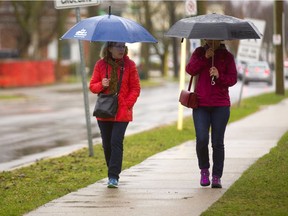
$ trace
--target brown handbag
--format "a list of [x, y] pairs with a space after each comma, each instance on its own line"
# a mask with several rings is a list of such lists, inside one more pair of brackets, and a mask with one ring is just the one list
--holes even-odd
[[198, 106], [198, 97], [196, 93], [190, 91], [193, 79], [193, 76], [191, 76], [189, 83], [188, 90], [182, 90], [180, 94], [179, 101], [182, 105], [188, 108], [197, 108]]

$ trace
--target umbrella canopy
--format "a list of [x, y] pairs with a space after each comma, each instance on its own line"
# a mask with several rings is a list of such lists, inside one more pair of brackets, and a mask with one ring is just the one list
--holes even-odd
[[214, 14], [201, 15], [193, 17], [187, 18], [182, 19], [176, 22], [168, 31], [165, 36], [171, 37], [175, 37], [193, 39], [206, 39], [215, 40], [252, 39], [260, 39], [261, 34], [254, 24], [250, 21], [240, 19], [230, 16], [213, 13]]
[[60, 39], [74, 39], [92, 41], [101, 41], [105, 42], [109, 41], [114, 42], [125, 42], [129, 43], [140, 42], [152, 42], [157, 43], [157, 41], [146, 29], [136, 22], [129, 19], [113, 15], [100, 15], [102, 16], [97, 16], [84, 19], [79, 22], [67, 31]]

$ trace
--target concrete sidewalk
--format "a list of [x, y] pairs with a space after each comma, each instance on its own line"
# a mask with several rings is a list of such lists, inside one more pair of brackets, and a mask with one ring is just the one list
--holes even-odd
[[29, 213], [25, 216], [58, 216], [62, 215], [75, 216], [85, 215], [86, 216], [109, 216], [113, 215], [122, 216], [164, 216], [173, 216], [177, 215], [184, 216], [190, 216], [199, 215], [222, 196], [225, 192], [241, 175], [249, 166], [275, 146], [280, 138], [288, 129], [288, 99], [276, 105], [265, 107], [260, 111], [248, 117], [234, 123], [228, 125], [225, 138], [226, 150], [226, 156], [224, 172], [222, 179], [223, 189], [213, 189], [209, 187], [202, 188], [199, 183], [200, 175], [197, 165], [197, 160], [195, 152], [195, 141], [190, 141], [153, 156], [141, 163], [127, 170], [124, 170], [121, 175], [120, 184], [118, 189], [110, 189], [106, 188], [107, 179], [104, 179], [84, 188], [60, 198], [52, 201]]

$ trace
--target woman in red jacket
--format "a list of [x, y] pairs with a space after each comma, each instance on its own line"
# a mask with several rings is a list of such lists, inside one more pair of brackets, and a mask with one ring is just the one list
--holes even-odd
[[209, 142], [209, 133], [211, 127], [212, 157], [213, 161], [212, 174], [212, 188], [222, 188], [221, 179], [223, 173], [224, 161], [224, 137], [225, 131], [230, 115], [230, 100], [228, 88], [236, 84], [237, 80], [237, 73], [233, 55], [231, 54], [219, 40], [206, 40], [206, 43], [203, 47], [199, 47], [194, 51], [186, 68], [187, 73], [193, 76], [198, 75], [198, 79], [195, 91], [198, 95], [199, 105], [198, 109], [193, 109], [193, 117], [196, 134], [196, 150], [198, 161], [198, 165], [201, 171], [201, 175], [200, 184], [203, 186], [210, 186], [210, 174], [209, 169], [210, 167], [208, 146]]
[[[117, 90], [117, 85], [120, 75], [121, 67], [124, 67], [122, 80], [120, 90], [118, 96], [118, 110], [115, 118], [96, 118], [100, 129], [105, 158], [108, 169], [108, 187], [113, 188], [118, 187], [119, 175], [122, 169], [123, 151], [123, 143], [126, 130], [129, 122], [133, 120], [133, 107], [140, 93], [140, 84], [138, 72], [135, 64], [127, 55], [128, 50], [124, 43], [118, 42], [107, 42], [102, 49], [101, 54], [102, 59], [96, 62], [90, 82], [90, 92], [97, 94], [101, 92], [106, 93], [115, 93]], [[108, 78], [106, 78], [106, 70], [108, 73]]]

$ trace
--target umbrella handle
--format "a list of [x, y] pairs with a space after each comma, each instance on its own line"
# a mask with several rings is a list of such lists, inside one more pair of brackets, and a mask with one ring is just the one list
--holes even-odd
[[[211, 85], [215, 85], [215, 80], [214, 82], [215, 76], [212, 76], [211, 83]], [[212, 67], [214, 67], [214, 54], [212, 57]], [[214, 52], [214, 39], [212, 42], [212, 48]]]
[[215, 76], [212, 76], [211, 83], [211, 85], [215, 85], [215, 81], [213, 80], [215, 80]]
[[[213, 53], [212, 60], [212, 68], [214, 65], [214, 55]], [[214, 48], [214, 39], [212, 42], [212, 46], [213, 52], [215, 51]]]
[[[215, 76], [212, 76], [211, 81], [211, 85], [215, 85], [215, 80], [214, 82]], [[212, 57], [212, 67], [214, 67], [214, 54]]]

